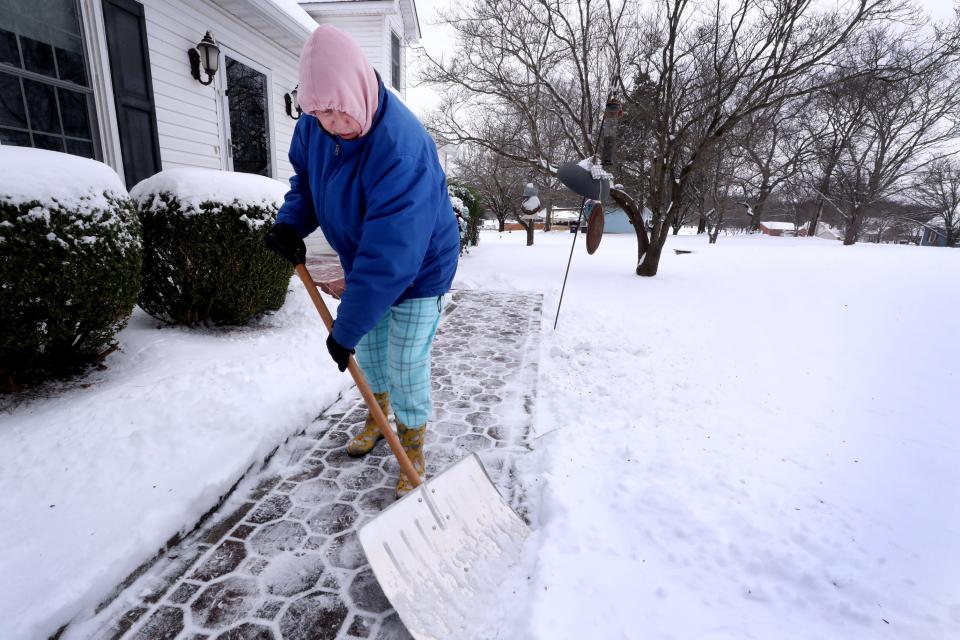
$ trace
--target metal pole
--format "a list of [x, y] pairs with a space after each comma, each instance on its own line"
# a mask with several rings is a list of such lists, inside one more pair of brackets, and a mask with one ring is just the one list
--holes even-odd
[[[615, 88], [611, 88], [608, 93], [607, 106], [603, 114], [598, 132], [597, 142], [596, 146], [600, 146], [608, 116], [618, 118], [623, 113], [619, 102], [616, 98]], [[571, 264], [573, 252], [583, 217], [583, 212], [587, 199], [583, 197], [578, 218], [578, 225], [572, 242], [559, 302], [558, 305], [553, 329], [556, 330], [563, 298]], [[612, 148], [615, 141], [615, 131], [610, 132], [611, 138], [608, 149], [604, 149], [603, 160], [612, 165], [613, 159], [613, 152]], [[615, 85], [620, 76], [615, 76], [610, 79], [611, 87]], [[614, 109], [613, 101], [616, 101], [616, 109]], [[597, 157], [594, 155], [594, 163]]]
[[583, 212], [587, 199], [584, 197], [581, 202], [580, 211], [578, 218], [578, 223], [571, 246], [571, 247], [560, 297], [555, 318], [555, 322], [553, 328], [555, 332], [556, 329], [566, 284], [569, 273], [573, 253], [577, 237], [578, 236], [583, 216]]

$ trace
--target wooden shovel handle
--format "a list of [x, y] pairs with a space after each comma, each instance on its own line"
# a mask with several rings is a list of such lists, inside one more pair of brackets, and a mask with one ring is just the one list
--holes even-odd
[[[392, 452], [396, 458], [403, 473], [415, 487], [421, 485], [422, 481], [404, 450], [396, 433], [390, 428], [387, 418], [375, 398], [356, 359], [351, 355], [349, 359], [348, 368], [379, 429], [386, 440]], [[304, 264], [295, 265], [296, 271], [307, 290], [319, 313], [328, 332], [332, 330], [333, 318], [322, 298], [316, 285]]]

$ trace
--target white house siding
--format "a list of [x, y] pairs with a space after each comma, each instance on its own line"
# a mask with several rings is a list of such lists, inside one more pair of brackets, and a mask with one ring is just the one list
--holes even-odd
[[358, 15], [354, 16], [321, 14], [314, 14], [315, 19], [321, 24], [330, 24], [348, 33], [358, 44], [370, 62], [383, 78], [389, 80], [389, 59], [384, 56], [389, 54], [389, 49], [384, 50], [382, 36], [384, 28], [384, 17], [380, 15]]
[[190, 74], [187, 52], [210, 30], [219, 44], [269, 71], [270, 123], [274, 177], [285, 181], [293, 172], [286, 155], [295, 122], [285, 114], [283, 95], [293, 89], [297, 82], [298, 57], [209, 2], [194, 0], [144, 0], [145, 15], [162, 164], [164, 169], [184, 166], [226, 169], [219, 80], [208, 86], [201, 85]]

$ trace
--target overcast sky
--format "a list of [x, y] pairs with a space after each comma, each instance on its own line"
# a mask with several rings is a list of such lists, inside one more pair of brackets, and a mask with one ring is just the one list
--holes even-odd
[[[452, 29], [437, 24], [437, 9], [445, 10], [453, 4], [453, 0], [415, 0], [421, 28], [422, 38], [420, 44], [434, 56], [452, 52], [455, 45]], [[407, 93], [407, 101], [415, 112], [421, 117], [438, 102], [436, 94], [430, 88], [409, 86]], [[960, 0], [916, 0], [919, 5], [932, 14], [935, 19], [946, 19], [952, 15], [954, 2], [960, 3]], [[416, 74], [410, 73], [411, 84]]]

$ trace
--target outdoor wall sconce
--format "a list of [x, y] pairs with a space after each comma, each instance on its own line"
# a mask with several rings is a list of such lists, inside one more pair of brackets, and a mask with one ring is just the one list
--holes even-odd
[[[298, 85], [289, 93], [285, 93], [284, 97], [286, 115], [297, 121], [302, 113], [302, 110], [297, 100], [298, 89]], [[295, 109], [296, 115], [292, 114]]]
[[[212, 83], [219, 66], [219, 57], [220, 51], [210, 31], [207, 31], [202, 40], [197, 44], [195, 48], [188, 49], [188, 54], [191, 70], [191, 75], [199, 82], [204, 85], [208, 85]], [[205, 82], [201, 77], [201, 66], [207, 77]]]

